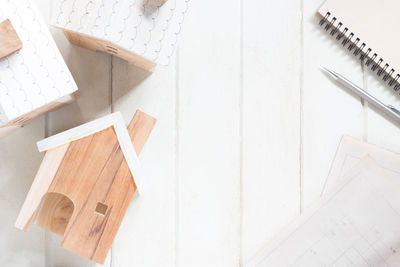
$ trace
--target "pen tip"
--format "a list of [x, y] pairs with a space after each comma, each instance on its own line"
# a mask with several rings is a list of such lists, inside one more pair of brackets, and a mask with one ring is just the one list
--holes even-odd
[[334, 72], [323, 66], [318, 67], [325, 73], [328, 74], [331, 78], [336, 79], [338, 78], [335, 72]]
[[320, 70], [321, 70], [325, 72], [329, 72], [329, 70], [325, 67], [321, 65], [319, 66]]

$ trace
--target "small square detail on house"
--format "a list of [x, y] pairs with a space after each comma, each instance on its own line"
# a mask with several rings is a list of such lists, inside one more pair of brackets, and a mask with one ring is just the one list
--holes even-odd
[[95, 212], [102, 215], [106, 215], [105, 214], [108, 208], [108, 206], [102, 203], [98, 202], [96, 207]]

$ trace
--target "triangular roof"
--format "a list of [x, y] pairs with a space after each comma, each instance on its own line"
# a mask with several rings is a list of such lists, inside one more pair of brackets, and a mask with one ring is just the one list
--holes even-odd
[[122, 151], [131, 173], [134, 178], [138, 190], [141, 194], [145, 191], [143, 183], [143, 178], [141, 170], [140, 163], [134, 148], [126, 126], [120, 112], [116, 112], [111, 114], [87, 123], [63, 132], [37, 142], [37, 145], [40, 152], [46, 151], [91, 135], [110, 127], [114, 127], [114, 129]]

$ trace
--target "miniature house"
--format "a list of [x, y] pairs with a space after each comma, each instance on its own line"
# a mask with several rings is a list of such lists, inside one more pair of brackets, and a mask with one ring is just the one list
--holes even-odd
[[32, 221], [40, 226], [63, 236], [62, 247], [98, 263], [104, 262], [130, 202], [137, 188], [143, 193], [143, 183], [141, 179], [140, 168], [136, 153], [140, 153], [155, 123], [155, 119], [142, 112], [137, 111], [127, 130], [120, 113], [115, 113], [40, 141], [38, 145], [40, 151], [47, 151], [17, 219], [15, 226], [20, 229], [26, 230]]
[[82, 0], [78, 1], [72, 0], [54, 0], [52, 24], [56, 27], [61, 28], [71, 43], [96, 51], [103, 51], [126, 60], [130, 63], [151, 72], [157, 64], [168, 65], [174, 52], [188, 6], [189, 0], [128, 0], [120, 1], [116, 0], [104, 1]]
[[0, 125], [0, 136], [12, 128], [16, 128], [40, 115], [72, 100], [72, 93], [76, 91], [77, 87], [45, 23], [41, 18], [40, 14], [31, 0], [18, 1], [0, 0]]

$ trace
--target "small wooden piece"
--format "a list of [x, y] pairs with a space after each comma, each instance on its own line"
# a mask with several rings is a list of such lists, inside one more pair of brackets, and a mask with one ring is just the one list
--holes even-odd
[[21, 41], [10, 20], [8, 19], [0, 23], [0, 59], [10, 55], [15, 52], [22, 48], [23, 45]]
[[117, 45], [110, 42], [106, 41], [93, 37], [80, 33], [67, 30], [63, 30], [64, 34], [71, 43], [76, 45], [82, 47], [95, 51], [102, 51], [121, 58], [125, 60], [130, 64], [138, 67], [150, 72], [153, 72], [157, 64], [143, 57], [138, 55], [133, 52], [122, 48]]
[[152, 0], [153, 3], [157, 5], [161, 5], [160, 6], [166, 3], [168, 0]]
[[[116, 134], [115, 126], [111, 126], [95, 133], [47, 151], [44, 159], [21, 210], [15, 225], [17, 228], [26, 230], [32, 220], [44, 228], [63, 236], [62, 247], [99, 263], [103, 263], [110, 248], [131, 200], [137, 188], [131, 170], [128, 165]], [[143, 112], [137, 111], [128, 128], [128, 132], [136, 153], [140, 153], [155, 124], [156, 120]]]
[[1, 134], [3, 128], [6, 129], [6, 128], [15, 127], [20, 127], [38, 117], [46, 113], [54, 110], [62, 106], [75, 100], [74, 94], [70, 94], [60, 98], [55, 101], [52, 102], [37, 109], [18, 117], [11, 121], [3, 125], [0, 125], [0, 132]]

